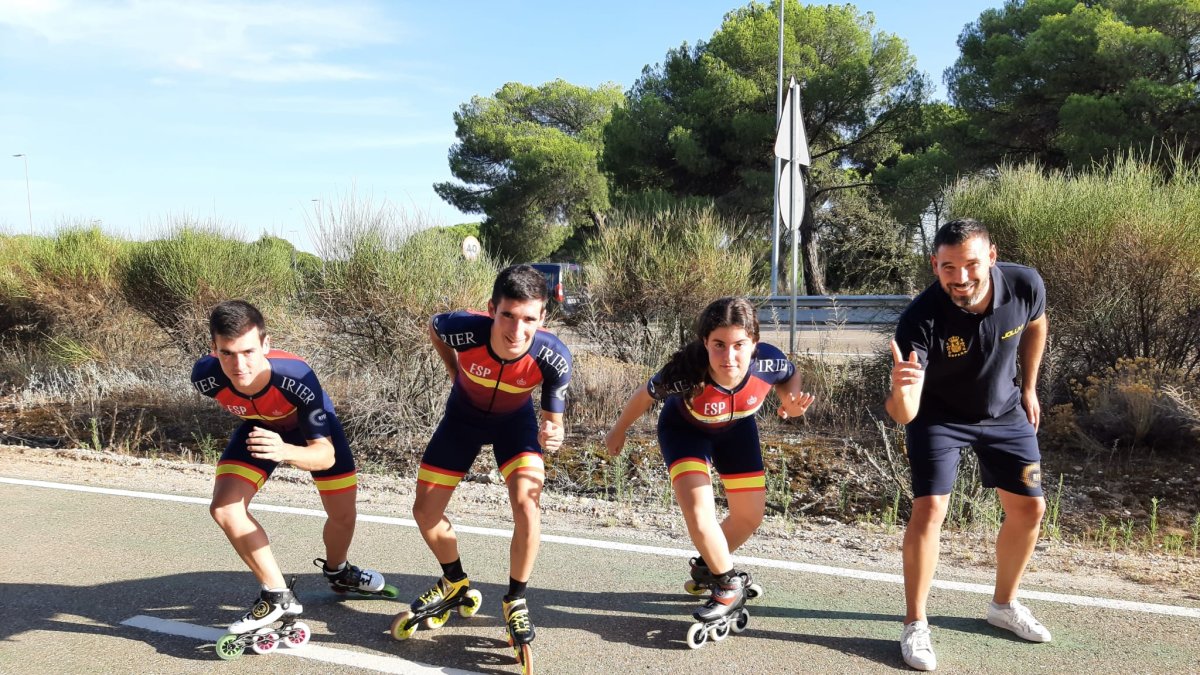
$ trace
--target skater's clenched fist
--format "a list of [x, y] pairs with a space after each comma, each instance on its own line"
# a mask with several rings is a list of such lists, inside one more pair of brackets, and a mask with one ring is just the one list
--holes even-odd
[[562, 425], [550, 420], [544, 420], [540, 428], [538, 436], [539, 445], [546, 451], [556, 451], [561, 447], [564, 436], [564, 429]]
[[284, 442], [279, 434], [270, 430], [260, 427], [254, 427], [247, 437], [247, 447], [253, 458], [280, 463], [286, 461], [290, 455], [288, 451], [290, 447]]
[[613, 427], [606, 435], [604, 441], [606, 447], [609, 455], [614, 457], [620, 455], [626, 442], [627, 435], [624, 429], [620, 429]]

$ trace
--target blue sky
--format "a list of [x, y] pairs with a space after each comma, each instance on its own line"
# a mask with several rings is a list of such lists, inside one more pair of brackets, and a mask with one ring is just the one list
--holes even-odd
[[[476, 220], [439, 200], [431, 184], [451, 179], [445, 156], [454, 139], [453, 112], [473, 95], [489, 95], [509, 80], [535, 84], [559, 78], [589, 87], [612, 81], [628, 89], [645, 65], [659, 63], [669, 48], [709, 38], [737, 0], [609, 0], [598, 3], [493, 1], [296, 2], [101, 0], [0, 0], [0, 232], [28, 232], [30, 205], [34, 231], [49, 232], [64, 224], [100, 221], [108, 231], [137, 239], [153, 236], [184, 217], [218, 220], [250, 239], [269, 231], [310, 250], [315, 208], [355, 196], [361, 201], [396, 204], [415, 218], [434, 225]], [[874, 12], [878, 29], [901, 36], [935, 84], [957, 56], [956, 38], [965, 25], [1002, 0], [874, 0], [855, 3], [860, 10]]]

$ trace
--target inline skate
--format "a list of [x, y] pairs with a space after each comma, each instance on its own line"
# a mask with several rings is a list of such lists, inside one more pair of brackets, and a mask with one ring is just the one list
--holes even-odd
[[734, 571], [716, 578], [711, 597], [702, 607], [693, 613], [693, 617], [697, 622], [690, 626], [686, 635], [686, 641], [689, 648], [696, 649], [701, 647], [711, 638], [714, 642], [724, 640], [731, 633], [742, 633], [748, 625], [750, 616], [748, 610], [744, 607], [748, 594], [748, 573]]
[[395, 586], [386, 584], [383, 575], [374, 570], [360, 568], [347, 562], [341, 569], [332, 571], [327, 568], [325, 559], [315, 558], [312, 563], [321, 569], [326, 580], [335, 593], [343, 594], [347, 592], [367, 596], [380, 596], [392, 599], [398, 597], [398, 591]]
[[[691, 579], [684, 582], [684, 591], [694, 596], [700, 596], [711, 591], [717, 582], [715, 577], [705, 562], [699, 557], [691, 557], [689, 561]], [[763, 595], [764, 591], [762, 585], [754, 581], [752, 576], [749, 572], [745, 572], [747, 581], [746, 592], [747, 599], [754, 599]]]
[[396, 615], [391, 626], [391, 635], [398, 640], [405, 640], [412, 636], [419, 625], [423, 625], [428, 629], [438, 629], [449, 619], [451, 610], [457, 607], [460, 616], [466, 618], [473, 616], [481, 606], [482, 596], [479, 591], [471, 589], [468, 577], [453, 583], [443, 576], [427, 591], [411, 604], [410, 608]]
[[529, 615], [528, 607], [524, 598], [518, 598], [503, 603], [503, 612], [505, 620], [508, 643], [514, 650], [514, 655], [522, 669], [522, 675], [533, 675], [533, 669], [531, 643], [535, 637], [535, 630]]
[[[216, 641], [216, 653], [221, 659], [228, 660], [239, 658], [249, 646], [256, 654], [267, 654], [277, 649], [281, 644], [291, 648], [298, 648], [307, 644], [311, 637], [311, 630], [308, 625], [297, 620], [303, 608], [293, 591], [295, 580], [293, 576], [285, 590], [275, 591], [262, 590], [256, 602], [240, 619], [229, 626], [229, 632]], [[278, 627], [270, 626], [277, 621], [281, 622]]]

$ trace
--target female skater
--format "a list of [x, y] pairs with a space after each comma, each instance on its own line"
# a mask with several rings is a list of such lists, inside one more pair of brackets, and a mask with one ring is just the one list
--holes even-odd
[[[711, 597], [693, 616], [708, 625], [739, 613], [748, 593], [758, 595], [747, 572], [734, 570], [731, 553], [748, 540], [760, 524], [765, 510], [765, 480], [756, 415], [773, 385], [780, 399], [778, 414], [783, 418], [802, 416], [815, 398], [801, 391], [801, 379], [794, 366], [777, 347], [760, 342], [756, 309], [747, 299], [727, 297], [711, 302], [697, 322], [697, 337], [672, 356], [667, 364], [644, 385], [635, 391], [604, 441], [610, 455], [618, 455], [625, 444], [627, 429], [657, 401], [664, 401], [656, 432], [676, 498], [699, 556], [691, 560], [692, 589], [711, 588]], [[729, 514], [718, 523], [709, 466], [715, 467], [724, 484]]]

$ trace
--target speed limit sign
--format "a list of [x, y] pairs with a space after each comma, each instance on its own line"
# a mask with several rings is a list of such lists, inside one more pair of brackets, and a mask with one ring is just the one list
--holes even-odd
[[481, 245], [476, 237], [469, 235], [463, 240], [462, 247], [462, 253], [465, 259], [469, 261], [473, 261], [477, 259], [481, 252]]

